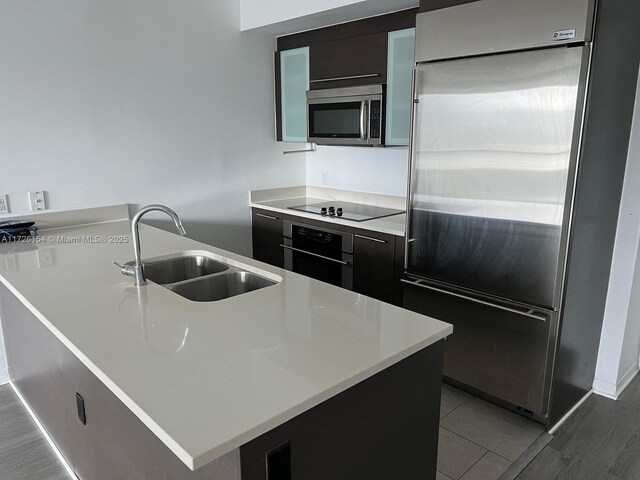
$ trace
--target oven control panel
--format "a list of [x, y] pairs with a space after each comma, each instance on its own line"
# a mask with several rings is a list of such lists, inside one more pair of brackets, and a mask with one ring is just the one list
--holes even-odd
[[[297, 238], [325, 245], [330, 245], [336, 241], [336, 236], [330, 233], [298, 226], [293, 226], [293, 239]], [[337, 237], [339, 241], [342, 237]]]

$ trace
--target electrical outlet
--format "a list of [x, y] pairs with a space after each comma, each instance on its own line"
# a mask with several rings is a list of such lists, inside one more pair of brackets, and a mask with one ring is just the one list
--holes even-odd
[[8, 195], [6, 194], [0, 194], [0, 215], [9, 213], [8, 200]]
[[321, 185], [328, 185], [328, 177], [329, 173], [325, 171], [324, 171], [322, 172], [321, 173]]
[[45, 191], [28, 191], [30, 207], [31, 211], [46, 210], [45, 195]]

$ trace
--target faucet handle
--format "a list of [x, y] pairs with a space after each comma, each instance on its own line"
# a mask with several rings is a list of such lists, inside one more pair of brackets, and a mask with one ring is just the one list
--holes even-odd
[[134, 267], [130, 265], [124, 266], [120, 264], [115, 261], [112, 261], [112, 263], [120, 268], [122, 274], [126, 275], [127, 276], [134, 277], [135, 275], [135, 271]]

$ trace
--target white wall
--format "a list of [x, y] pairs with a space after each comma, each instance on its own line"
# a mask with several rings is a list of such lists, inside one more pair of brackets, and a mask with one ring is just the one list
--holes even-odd
[[[27, 190], [46, 189], [50, 208], [59, 209], [111, 203], [164, 203], [176, 209], [191, 237], [247, 255], [251, 244], [248, 190], [305, 183], [305, 164], [298, 157], [281, 155], [285, 147], [274, 142], [273, 56], [275, 37], [253, 32], [240, 33], [240, 0], [0, 0], [0, 193], [8, 193], [12, 213], [27, 211]], [[4, 353], [0, 342], [0, 383], [6, 380]]]
[[109, 203], [166, 203], [181, 215], [190, 236], [245, 254], [250, 253], [250, 218], [247, 190], [305, 183], [305, 165], [298, 157], [281, 155], [285, 147], [274, 142], [273, 52], [276, 38], [255, 32], [240, 32], [240, 0], [46, 0], [0, 0], [0, 193], [9, 193], [12, 212], [27, 211], [27, 190], [40, 189], [48, 191], [50, 208], [57, 209]]
[[640, 183], [640, 94], [636, 99], [635, 111], [627, 165], [619, 215], [606, 308], [594, 385], [594, 391], [609, 397], [616, 398], [637, 372], [640, 353]]
[[[408, 167], [408, 147], [350, 147], [318, 146], [316, 152], [306, 154], [306, 184], [316, 186], [326, 186], [332, 188], [401, 196], [406, 196]], [[325, 184], [323, 172], [327, 172]]]

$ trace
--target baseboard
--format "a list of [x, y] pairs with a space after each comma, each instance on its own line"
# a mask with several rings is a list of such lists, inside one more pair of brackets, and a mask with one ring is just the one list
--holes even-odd
[[597, 379], [594, 380], [593, 391], [599, 395], [616, 401], [623, 392], [633, 380], [638, 373], [640, 373], [640, 369], [637, 365], [633, 365], [622, 377], [617, 384], [615, 384]]
[[640, 371], [638, 365], [633, 365], [625, 374], [618, 383], [617, 391], [616, 394], [618, 398], [629, 385]]
[[35, 414], [18, 389], [13, 382], [9, 381], [9, 383], [17, 396], [43, 435], [46, 439], [64, 467], [65, 467], [71, 478], [76, 479], [77, 478], [73, 470], [64, 457]]
[[595, 394], [605, 397], [610, 399], [617, 400], [617, 385], [598, 379], [594, 379], [593, 390]]
[[566, 420], [574, 414], [591, 395], [595, 391], [592, 389], [570, 410], [550, 429], [549, 429], [548, 433], [552, 435], [559, 429]]

